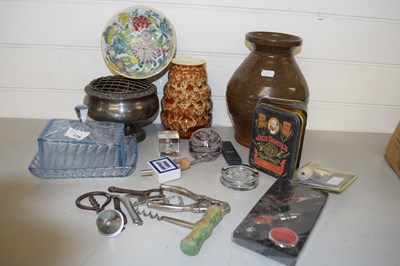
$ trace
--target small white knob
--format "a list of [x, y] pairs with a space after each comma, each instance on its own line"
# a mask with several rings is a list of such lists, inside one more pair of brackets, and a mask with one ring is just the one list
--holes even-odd
[[313, 168], [309, 166], [305, 166], [298, 170], [297, 175], [297, 176], [299, 179], [304, 181], [311, 178], [314, 172]]

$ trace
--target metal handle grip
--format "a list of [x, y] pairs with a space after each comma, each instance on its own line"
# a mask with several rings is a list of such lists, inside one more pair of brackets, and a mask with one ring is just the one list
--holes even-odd
[[124, 196], [116, 196], [123, 204], [131, 218], [134, 224], [141, 225], [143, 224], [143, 222], [139, 215], [136, 211], [132, 206], [130, 202], [130, 200], [128, 196], [122, 195]]
[[136, 196], [150, 196], [152, 192], [153, 193], [156, 192], [160, 194], [162, 194], [161, 191], [162, 193], [161, 189], [157, 189], [141, 190], [135, 190], [123, 188], [116, 187], [114, 186], [110, 186], [108, 189], [109, 192], [120, 193], [124, 193]]

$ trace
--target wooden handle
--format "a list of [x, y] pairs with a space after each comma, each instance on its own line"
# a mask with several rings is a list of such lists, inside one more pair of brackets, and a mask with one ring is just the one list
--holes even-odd
[[197, 254], [200, 250], [202, 245], [205, 241], [212, 233], [214, 227], [221, 221], [223, 217], [223, 213], [222, 208], [216, 205], [210, 205], [203, 216], [199, 221], [195, 223], [191, 232], [181, 241], [180, 246], [182, 252], [189, 256], [193, 256]]

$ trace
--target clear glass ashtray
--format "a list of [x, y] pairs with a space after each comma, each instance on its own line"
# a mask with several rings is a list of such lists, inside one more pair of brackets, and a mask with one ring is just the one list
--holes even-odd
[[226, 187], [235, 190], [244, 191], [251, 190], [257, 187], [259, 183], [259, 171], [254, 168], [248, 165], [241, 164], [239, 165], [230, 165], [222, 168], [221, 173], [220, 182]]

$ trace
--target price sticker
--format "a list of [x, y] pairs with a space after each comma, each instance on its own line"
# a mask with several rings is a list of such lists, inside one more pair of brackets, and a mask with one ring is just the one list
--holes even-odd
[[343, 182], [344, 178], [333, 176], [333, 177], [329, 179], [326, 183], [330, 185], [338, 186], [339, 184]]
[[88, 135], [89, 137], [90, 132], [87, 132], [76, 130], [70, 127], [64, 135], [67, 137], [75, 139], [80, 141], [81, 140], [85, 139]]
[[271, 70], [262, 70], [261, 72], [261, 76], [266, 77], [270, 77], [270, 78], [274, 77], [275, 73], [275, 71]]

